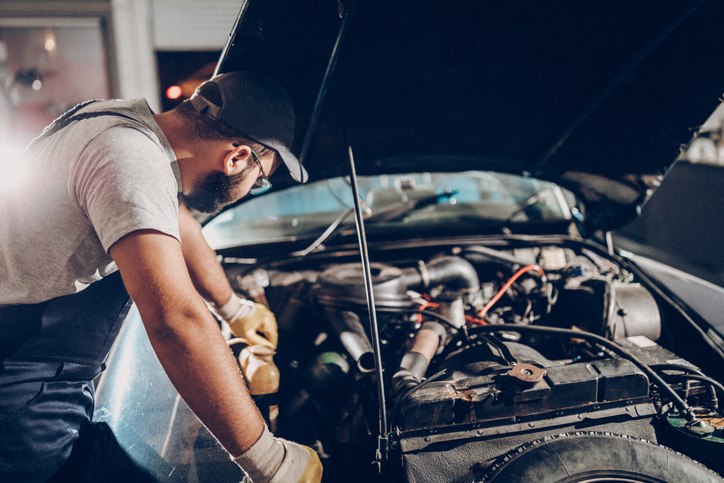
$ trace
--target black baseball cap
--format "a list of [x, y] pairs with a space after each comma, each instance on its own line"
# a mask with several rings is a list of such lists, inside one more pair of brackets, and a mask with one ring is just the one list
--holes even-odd
[[218, 85], [221, 96], [221, 105], [217, 105], [199, 94], [198, 89], [189, 100], [198, 111], [206, 114], [237, 131], [242, 135], [277, 151], [294, 179], [302, 184], [308, 180], [308, 174], [297, 158], [290, 150], [294, 139], [295, 119], [294, 109], [290, 98], [284, 89], [272, 78], [262, 73], [249, 71], [240, 71], [218, 75], [206, 82]]

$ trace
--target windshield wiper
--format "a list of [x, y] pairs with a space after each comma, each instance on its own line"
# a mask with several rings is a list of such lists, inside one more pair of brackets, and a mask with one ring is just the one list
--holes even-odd
[[447, 188], [444, 193], [432, 195], [417, 199], [397, 202], [390, 205], [374, 213], [365, 219], [368, 221], [389, 221], [401, 218], [406, 215], [412, 212], [431, 205], [437, 204], [440, 200], [454, 196], [458, 191]]
[[346, 218], [354, 212], [354, 207], [350, 207], [342, 212], [316, 240], [306, 248], [302, 250], [291, 253], [292, 256], [298, 256], [302, 257], [305, 256], [313, 251], [329, 238], [336, 229], [343, 223]]
[[[458, 192], [447, 188], [444, 193], [427, 196], [419, 199], [398, 202], [390, 205], [374, 213], [369, 214], [366, 218], [366, 221], [391, 221], [402, 217], [412, 212], [425, 207], [436, 204], [442, 199], [449, 198], [455, 195]], [[353, 207], [347, 209], [340, 214], [319, 237], [306, 248], [302, 250], [294, 252], [290, 255], [303, 257], [315, 250], [331, 237], [332, 235], [354, 211]]]

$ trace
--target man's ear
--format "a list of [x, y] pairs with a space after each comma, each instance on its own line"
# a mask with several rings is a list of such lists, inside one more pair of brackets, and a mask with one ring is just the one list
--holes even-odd
[[225, 174], [230, 175], [234, 175], [242, 171], [246, 166], [248, 162], [248, 159], [251, 155], [251, 148], [246, 145], [241, 145], [233, 144], [233, 149], [229, 151], [224, 160], [224, 165], [223, 169]]

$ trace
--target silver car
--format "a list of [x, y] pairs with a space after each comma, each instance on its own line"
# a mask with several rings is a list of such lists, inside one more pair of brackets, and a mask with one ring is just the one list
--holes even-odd
[[[251, 67], [271, 73], [293, 97], [297, 116], [296, 152], [312, 177], [308, 184], [295, 185], [284, 174], [272, 178], [273, 189], [205, 220], [204, 234], [219, 255], [235, 291], [270, 307], [279, 321], [279, 344], [273, 359], [281, 377], [278, 392], [254, 396], [277, 435], [314, 447], [325, 465], [324, 482], [718, 482], [724, 466], [724, 415], [717, 401], [724, 395], [722, 294], [721, 203], [717, 189], [724, 180], [720, 116], [711, 117], [724, 91], [722, 2], [521, 2], [365, 0], [251, 0], [244, 3], [216, 72]], [[243, 474], [180, 399], [155, 358], [137, 312], [126, 321], [99, 385], [94, 420], [107, 423], [129, 456], [158, 481], [241, 481]], [[240, 356], [245, 342], [229, 338], [231, 350]]]

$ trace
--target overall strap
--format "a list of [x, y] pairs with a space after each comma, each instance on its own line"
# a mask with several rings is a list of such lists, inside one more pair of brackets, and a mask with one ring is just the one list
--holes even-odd
[[44, 129], [43, 132], [31, 141], [26, 150], [28, 150], [44, 139], [54, 134], [71, 123], [75, 121], [109, 115], [121, 117], [138, 122], [138, 120], [130, 116], [120, 113], [112, 111], [99, 111], [75, 115], [77, 111], [99, 100], [90, 100], [77, 105], [65, 112]]

